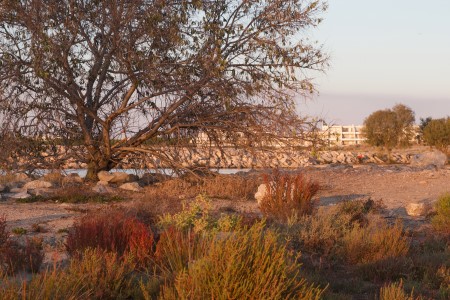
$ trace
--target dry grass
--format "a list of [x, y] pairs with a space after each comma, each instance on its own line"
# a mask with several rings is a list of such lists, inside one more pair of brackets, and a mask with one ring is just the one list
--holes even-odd
[[312, 199], [319, 190], [319, 185], [311, 180], [307, 179], [304, 175], [300, 174], [291, 175], [274, 170], [271, 175], [264, 175], [264, 182], [266, 186], [267, 192], [265, 196], [261, 201], [260, 206], [261, 212], [268, 218], [284, 223], [292, 222], [304, 215], [309, 215], [312, 213], [314, 204]]
[[175, 178], [147, 188], [146, 193], [146, 198], [155, 198], [184, 199], [196, 197], [197, 195], [202, 194], [206, 195], [212, 198], [229, 199], [244, 199], [246, 200], [253, 199], [254, 195], [259, 184], [259, 181], [251, 176], [247, 177], [236, 175], [217, 175], [212, 177], [208, 177], [192, 180], [186, 180], [179, 178]]

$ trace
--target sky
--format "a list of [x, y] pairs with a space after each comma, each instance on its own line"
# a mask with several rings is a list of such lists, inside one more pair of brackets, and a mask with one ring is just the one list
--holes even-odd
[[320, 94], [307, 101], [298, 100], [300, 114], [314, 115], [323, 118], [329, 123], [344, 125], [361, 125], [365, 118], [376, 110], [390, 108], [398, 103], [405, 104], [415, 111], [417, 124], [424, 117], [440, 118], [450, 115], [450, 0], [328, 0], [329, 7], [323, 16], [324, 20], [318, 28], [310, 31], [308, 35], [323, 45], [325, 52], [330, 55], [330, 66], [325, 74], [316, 74], [314, 81]]

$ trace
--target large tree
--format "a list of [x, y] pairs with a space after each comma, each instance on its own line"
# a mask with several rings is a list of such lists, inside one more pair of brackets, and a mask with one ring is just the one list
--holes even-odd
[[190, 0], [1, 0], [0, 5], [0, 110], [11, 129], [20, 129], [21, 134], [29, 136], [36, 135], [82, 142], [87, 154], [85, 158], [89, 164], [88, 177], [94, 178], [98, 171], [111, 169], [129, 153], [144, 151], [163, 159], [170, 159], [156, 147], [142, 146], [146, 142], [158, 139], [177, 139], [202, 132], [219, 146], [224, 136], [251, 144], [269, 133], [295, 132], [298, 119], [295, 114], [294, 96], [314, 91], [307, 70], [323, 70], [327, 60], [320, 47], [303, 36], [305, 29], [318, 24], [325, 4], [320, 1], [298, 0]]

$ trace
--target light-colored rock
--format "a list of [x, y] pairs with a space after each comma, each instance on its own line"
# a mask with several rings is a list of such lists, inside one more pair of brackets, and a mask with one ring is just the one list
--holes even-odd
[[440, 168], [444, 167], [447, 162], [447, 155], [441, 152], [441, 151], [436, 150], [434, 151], [430, 151], [415, 155], [411, 158], [411, 160], [410, 165], [414, 167], [425, 167], [434, 166], [438, 168]]
[[99, 181], [95, 184], [98, 185], [108, 186], [109, 183], [106, 181]]
[[28, 175], [27, 175], [24, 173], [19, 173], [15, 174], [15, 180], [21, 182], [26, 182], [31, 181], [31, 180]]
[[27, 192], [27, 189], [16, 187], [12, 188], [10, 188], [9, 191], [11, 193], [18, 193]]
[[429, 203], [408, 203], [405, 208], [408, 215], [411, 216], [423, 216], [427, 215], [430, 211], [432, 207], [431, 206]]
[[129, 191], [138, 192], [142, 190], [142, 189], [137, 182], [127, 182], [129, 183], [125, 183], [119, 186], [119, 188], [125, 190]]
[[139, 180], [139, 178], [137, 175], [124, 173], [125, 172], [113, 172], [115, 173], [111, 173], [115, 176], [108, 182], [120, 185], [128, 182], [134, 182]]
[[268, 191], [267, 192], [267, 188], [266, 184], [263, 184], [259, 185], [258, 189], [254, 196], [258, 204], [260, 205], [262, 201], [266, 195]]
[[102, 171], [97, 174], [97, 175], [99, 179], [99, 181], [101, 181], [108, 182], [114, 178], [114, 175], [106, 171]]
[[6, 186], [5, 186], [1, 184], [0, 185], [0, 192], [2, 192], [6, 190]]
[[10, 198], [17, 199], [26, 199], [31, 197], [32, 196], [25, 191], [21, 191], [23, 192], [10, 194]]
[[71, 185], [78, 185], [83, 183], [83, 179], [77, 174], [76, 173], [72, 173], [62, 179], [62, 183], [64, 186]]
[[116, 190], [115, 189], [107, 185], [97, 183], [92, 189], [94, 192], [101, 193], [112, 193]]
[[24, 187], [26, 189], [34, 189], [45, 188], [49, 188], [53, 187], [53, 184], [50, 182], [42, 180], [33, 180], [35, 181], [31, 181], [25, 184]]

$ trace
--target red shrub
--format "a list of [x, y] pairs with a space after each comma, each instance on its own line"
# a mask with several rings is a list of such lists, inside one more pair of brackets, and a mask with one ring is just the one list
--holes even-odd
[[38, 271], [43, 261], [44, 255], [42, 248], [42, 240], [38, 239], [25, 239], [25, 246], [15, 240], [11, 239], [7, 230], [6, 223], [6, 219], [3, 215], [0, 219], [0, 270], [2, 270], [8, 274], [13, 274], [19, 271], [36, 272]]
[[295, 218], [307, 214], [311, 214], [313, 209], [313, 203], [312, 198], [319, 190], [319, 185], [315, 182], [311, 181], [301, 174], [293, 174], [293, 175], [282, 173], [276, 170], [270, 176], [266, 174], [263, 178], [265, 184], [267, 188], [267, 193], [263, 200], [261, 201], [260, 208], [264, 215], [268, 218], [283, 222], [287, 222], [291, 218]]
[[118, 211], [111, 211], [94, 215], [90, 214], [77, 221], [72, 229], [69, 233], [66, 244], [66, 249], [70, 255], [75, 255], [82, 252], [88, 248], [100, 249], [121, 254], [132, 252], [138, 261], [142, 262], [152, 256], [154, 239], [151, 230], [143, 223], [134, 218], [130, 217], [123, 213]]

